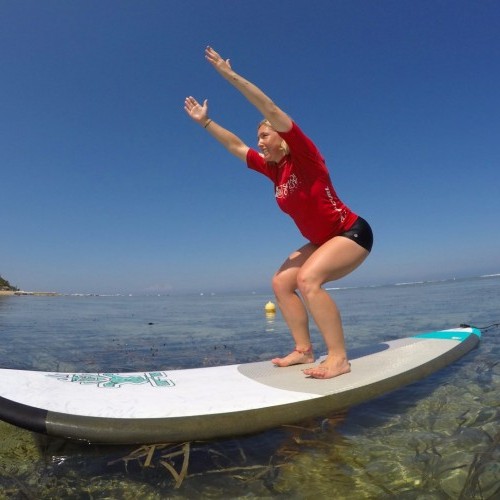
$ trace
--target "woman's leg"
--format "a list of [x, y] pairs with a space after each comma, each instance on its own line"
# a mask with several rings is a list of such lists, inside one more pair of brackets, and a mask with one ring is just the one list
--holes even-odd
[[331, 378], [350, 371], [350, 365], [348, 361], [345, 346], [341, 317], [337, 307], [330, 294], [321, 288], [324, 283], [342, 278], [358, 267], [370, 253], [355, 242], [347, 238], [340, 236], [331, 239], [316, 250], [302, 266], [297, 274], [297, 285], [307, 307], [324, 338], [328, 353], [327, 359], [320, 366], [304, 370], [304, 373], [315, 378]]
[[313, 362], [314, 358], [311, 347], [308, 319], [308, 314], [305, 306], [301, 299], [296, 292], [297, 286], [297, 276], [301, 267], [313, 253], [318, 248], [312, 244], [308, 244], [290, 255], [273, 277], [273, 289], [281, 312], [295, 342], [296, 349], [288, 355], [283, 358], [276, 358], [272, 360], [274, 364], [281, 367], [296, 364]]

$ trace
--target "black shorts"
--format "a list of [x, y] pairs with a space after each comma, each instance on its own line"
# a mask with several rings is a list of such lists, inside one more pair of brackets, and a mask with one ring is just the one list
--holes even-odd
[[357, 243], [364, 248], [370, 252], [372, 248], [373, 242], [373, 235], [372, 230], [368, 222], [361, 217], [358, 218], [350, 229], [338, 235], [348, 238]]

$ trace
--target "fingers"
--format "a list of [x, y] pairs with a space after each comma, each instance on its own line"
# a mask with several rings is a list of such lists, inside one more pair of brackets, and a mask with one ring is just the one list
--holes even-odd
[[211, 47], [207, 46], [205, 50], [205, 56], [207, 60], [213, 64], [222, 59], [218, 53]]
[[224, 60], [212, 47], [208, 46], [207, 46], [205, 50], [205, 56], [208, 61], [214, 66], [217, 68], [215, 69], [220, 69], [224, 67], [225, 64], [230, 70], [231, 68], [230, 59]]
[[192, 97], [187, 97], [185, 100], [184, 104], [184, 108], [186, 112], [190, 115], [191, 115], [193, 110], [198, 104], [196, 100]]
[[190, 96], [188, 97], [186, 97], [185, 102], [186, 104], [190, 104], [192, 106], [200, 105], [199, 104], [198, 102], [194, 97]]
[[185, 108], [188, 109], [192, 109], [197, 106], [199, 106], [199, 104], [195, 98], [191, 96], [185, 98]]
[[185, 109], [191, 111], [198, 107], [201, 109], [199, 110], [206, 108], [207, 106], [207, 102], [209, 102], [205, 99], [202, 106], [194, 97], [190, 96], [185, 98], [185, 102], [184, 105]]

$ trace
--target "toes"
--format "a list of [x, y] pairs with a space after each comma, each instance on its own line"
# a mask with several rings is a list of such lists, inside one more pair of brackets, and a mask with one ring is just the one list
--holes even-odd
[[317, 379], [327, 379], [334, 378], [341, 375], [349, 373], [351, 370], [351, 364], [347, 362], [347, 366], [329, 366], [325, 364], [321, 364], [317, 366], [303, 370], [303, 372], [306, 376]]
[[315, 368], [304, 370], [303, 369], [304, 374], [313, 378], [325, 378], [326, 374], [326, 370], [319, 367], [317, 368]]

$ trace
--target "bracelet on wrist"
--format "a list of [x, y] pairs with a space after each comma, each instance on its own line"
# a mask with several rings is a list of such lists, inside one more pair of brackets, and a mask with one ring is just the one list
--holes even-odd
[[204, 127], [205, 129], [209, 126], [212, 121], [212, 119], [208, 119], [205, 124]]

